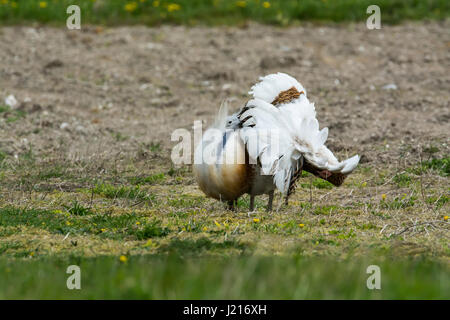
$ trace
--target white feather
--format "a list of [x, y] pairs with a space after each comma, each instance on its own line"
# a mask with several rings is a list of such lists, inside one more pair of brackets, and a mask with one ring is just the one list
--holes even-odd
[[294, 78], [284, 73], [277, 73], [275, 74], [271, 74], [264, 77], [260, 77], [260, 82], [254, 85], [249, 92], [255, 99], [260, 99], [266, 102], [271, 103], [277, 97], [280, 92], [285, 91], [293, 87], [295, 87], [299, 92], [303, 91], [306, 96], [306, 91], [300, 83]]
[[[283, 193], [287, 192], [290, 176], [298, 163], [298, 159], [302, 156], [313, 165], [321, 169], [347, 174], [354, 170], [360, 160], [358, 155], [344, 161], [340, 162], [325, 145], [328, 135], [328, 128], [319, 129], [319, 124], [317, 120], [314, 104], [309, 102], [306, 96], [306, 91], [298, 81], [284, 73], [277, 73], [260, 78], [261, 81], [252, 87], [249, 93], [253, 95], [254, 99], [249, 101], [246, 106], [250, 108], [241, 115], [241, 119], [250, 118], [244, 123], [244, 127], [241, 131], [241, 137], [245, 142], [251, 158], [258, 159], [264, 167], [262, 171], [265, 174], [273, 174], [276, 187]], [[299, 91], [304, 91], [305, 94], [290, 102], [277, 106], [270, 104], [281, 92], [294, 87]], [[276, 131], [277, 139], [273, 140], [269, 139], [269, 135], [262, 130], [271, 130]]]

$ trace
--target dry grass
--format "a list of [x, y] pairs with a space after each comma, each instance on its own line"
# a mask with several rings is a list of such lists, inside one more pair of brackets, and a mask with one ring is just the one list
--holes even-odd
[[[121, 158], [109, 162], [113, 167], [103, 169], [114, 174], [102, 175], [101, 181], [94, 178], [96, 170], [66, 162], [52, 163], [52, 168], [61, 168], [62, 175], [43, 175], [49, 163], [13, 161], [5, 165], [4, 176], [14, 178], [2, 180], [0, 208], [15, 208], [17, 216], [31, 210], [40, 210], [30, 215], [37, 218], [35, 222], [19, 221], [17, 217], [3, 218], [0, 233], [5, 234], [0, 240], [4, 255], [14, 257], [38, 250], [37, 255], [95, 255], [128, 253], [137, 254], [157, 253], [175, 240], [193, 240], [205, 237], [216, 243], [230, 240], [244, 244], [253, 252], [267, 255], [278, 254], [326, 255], [345, 256], [352, 254], [361, 255], [380, 250], [393, 255], [425, 255], [445, 260], [449, 258], [448, 237], [449, 222], [443, 218], [448, 214], [448, 179], [434, 170], [420, 170], [420, 175], [408, 174], [407, 183], [395, 178], [400, 173], [387, 169], [379, 170], [363, 165], [338, 189], [315, 183], [317, 178], [310, 176], [301, 178], [300, 185], [287, 207], [283, 205], [280, 196], [275, 201], [275, 212], [265, 213], [266, 197], [258, 197], [256, 212], [248, 212], [248, 197], [241, 198], [237, 213], [227, 211], [224, 204], [205, 197], [195, 184], [189, 168], [175, 169], [164, 164], [169, 163], [163, 150], [159, 164], [150, 170], [145, 168], [145, 161]], [[145, 228], [156, 222], [165, 230], [162, 234], [145, 233]], [[61, 220], [56, 226], [47, 220], [53, 215]], [[126, 216], [131, 218], [123, 223], [116, 219]], [[145, 181], [136, 186], [128, 181]], [[7, 247], [11, 243], [19, 243], [20, 246]], [[414, 172], [416, 167], [403, 169]], [[155, 176], [159, 179], [144, 179]], [[96, 245], [105, 239], [101, 246]]]

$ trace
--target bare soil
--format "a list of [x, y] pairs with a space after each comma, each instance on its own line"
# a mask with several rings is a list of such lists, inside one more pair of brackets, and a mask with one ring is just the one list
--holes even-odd
[[[330, 145], [336, 152], [361, 153], [365, 162], [387, 165], [400, 158], [400, 146], [409, 143], [414, 146], [436, 143], [448, 152], [450, 80], [450, 24], [433, 22], [425, 24], [416, 23], [397, 26], [385, 26], [380, 30], [367, 30], [364, 25], [321, 27], [308, 26], [284, 29], [252, 24], [245, 28], [192, 28], [165, 26], [160, 28], [128, 27], [105, 29], [98, 27], [85, 27], [81, 32], [50, 28], [7, 27], [0, 29], [0, 98], [13, 93], [28, 116], [14, 123], [0, 122], [0, 149], [13, 156], [26, 151], [31, 144], [36, 154], [60, 154], [80, 157], [101, 154], [107, 159], [114, 152], [133, 153], [139, 144], [160, 143], [167, 148], [171, 148], [170, 133], [177, 128], [191, 128], [194, 120], [205, 120], [210, 124], [222, 99], [231, 98], [232, 106], [237, 109], [248, 99], [248, 90], [260, 76], [274, 72], [285, 72], [297, 78], [305, 87], [311, 100], [316, 103], [320, 125], [330, 127]], [[412, 151], [401, 160], [413, 162], [418, 159]], [[397, 89], [382, 89], [392, 83]], [[119, 133], [118, 139], [113, 139], [111, 133]], [[65, 129], [60, 128], [63, 122], [69, 123]]]

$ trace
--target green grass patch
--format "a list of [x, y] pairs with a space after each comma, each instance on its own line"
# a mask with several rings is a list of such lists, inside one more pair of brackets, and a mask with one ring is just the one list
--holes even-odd
[[77, 201], [75, 199], [70, 206], [64, 206], [64, 207], [70, 214], [75, 215], [81, 216], [88, 215], [93, 213], [90, 208], [85, 207]]
[[76, 235], [89, 234], [118, 240], [131, 237], [138, 240], [141, 240], [154, 237], [162, 237], [168, 235], [170, 231], [166, 226], [161, 226], [160, 221], [154, 220], [148, 220], [145, 216], [141, 216], [134, 214], [122, 214], [118, 215], [102, 214], [94, 214], [88, 209], [78, 204], [69, 207], [67, 214], [59, 210], [50, 211], [46, 210], [28, 209], [15, 208], [13, 207], [0, 208], [0, 226], [5, 228], [10, 227], [24, 226], [40, 228], [55, 234], [64, 234], [70, 233]]
[[[339, 261], [324, 259], [296, 257], [263, 257], [257, 256], [221, 259], [211, 258], [197, 259], [193, 258], [181, 259], [174, 255], [166, 256], [129, 256], [126, 262], [121, 262], [118, 257], [48, 259], [20, 261], [8, 261], [0, 258], [0, 283], [0, 299], [7, 299], [450, 299], [449, 289], [448, 266], [423, 260], [410, 260], [382, 261], [376, 257], [356, 258]], [[68, 290], [65, 284], [69, 276], [66, 272], [68, 265], [78, 265], [81, 270], [81, 290]], [[374, 264], [379, 265], [381, 272], [381, 290], [368, 290], [366, 286], [367, 278], [371, 275], [366, 273], [367, 267]], [[176, 244], [177, 249], [182, 251], [184, 246], [201, 248], [215, 246], [208, 242]], [[235, 244], [222, 244], [226, 246]]]
[[[341, 22], [348, 21], [365, 21], [369, 16], [366, 12], [368, 6], [375, 4], [370, 0], [340, 0], [328, 1], [306, 0], [272, 0], [268, 1], [256, 0], [231, 1], [221, 0], [191, 0], [157, 1], [149, 0], [145, 1], [105, 0], [80, 0], [75, 3], [80, 6], [82, 14], [82, 23], [115, 25], [122, 24], [137, 24], [158, 25], [165, 23], [194, 25], [198, 24], [217, 25], [224, 25], [241, 24], [248, 20], [283, 26], [298, 22], [307, 21]], [[5, 24], [16, 24], [26, 22], [38, 22], [65, 25], [67, 17], [66, 8], [75, 2], [68, 0], [48, 0], [44, 1], [26, 0], [0, 1], [0, 21]], [[382, 23], [397, 23], [404, 20], [437, 19], [444, 19], [449, 16], [449, 2], [445, 0], [430, 0], [426, 1], [412, 0], [380, 0], [376, 3], [381, 9]]]
[[396, 183], [398, 187], [408, 187], [412, 181], [412, 180], [411, 176], [405, 173], [398, 173], [400, 174], [396, 174], [393, 178], [393, 181]]
[[235, 240], [214, 241], [205, 237], [200, 238], [195, 240], [191, 239], [178, 239], [176, 238], [172, 240], [167, 244], [160, 247], [158, 251], [160, 253], [168, 254], [179, 257], [195, 257], [205, 255], [207, 256], [217, 252], [223, 253], [226, 250], [234, 250], [241, 254], [252, 252], [253, 247], [245, 243]]
[[421, 165], [416, 166], [408, 168], [406, 171], [413, 174], [420, 175], [424, 172], [428, 170], [431, 170], [436, 172], [440, 175], [446, 177], [450, 176], [450, 157], [445, 157], [441, 158], [434, 158], [429, 160], [423, 161]]
[[[290, 221], [282, 223], [270, 223], [262, 225], [259, 229], [269, 233], [287, 235], [292, 235], [298, 233], [302, 231], [304, 227], [304, 224], [302, 228], [299, 223], [293, 220]], [[254, 224], [254, 226], [258, 226], [258, 224]]]
[[131, 177], [128, 179], [130, 183], [135, 185], [146, 184], [157, 184], [163, 182], [166, 178], [166, 177], [164, 173], [158, 173], [160, 174], [156, 174], [148, 176], [143, 176]]
[[[249, 208], [250, 204], [250, 196], [242, 196], [244, 197], [240, 197], [237, 202], [237, 208], [245, 210]], [[255, 197], [254, 204], [256, 209], [261, 208], [267, 209], [267, 201], [265, 201], [259, 197]]]
[[4, 160], [5, 160], [7, 156], [6, 152], [5, 152], [1, 150], [0, 151], [0, 163]]
[[50, 165], [44, 167], [40, 169], [36, 178], [39, 180], [48, 180], [54, 178], [59, 178], [64, 176], [66, 172], [66, 169], [61, 166], [55, 165]]
[[437, 171], [441, 175], [445, 177], [446, 177], [450, 176], [450, 157], [447, 157], [439, 159], [434, 159], [427, 161], [423, 162], [422, 164], [425, 168], [430, 169]]
[[380, 207], [384, 209], [392, 210], [396, 210], [411, 207], [413, 207], [417, 198], [416, 196], [411, 196], [409, 197], [405, 194], [401, 196], [397, 196], [392, 200], [382, 200], [380, 204]]
[[93, 193], [101, 195], [107, 198], [115, 199], [118, 198], [124, 198], [136, 200], [143, 200], [141, 201], [147, 200], [151, 201], [153, 197], [138, 186], [133, 187], [123, 186], [115, 186], [108, 184], [97, 184], [92, 190]]
[[166, 227], [162, 227], [160, 221], [156, 220], [151, 222], [144, 225], [143, 228], [139, 229], [134, 232], [138, 240], [142, 240], [150, 238], [159, 237], [163, 237], [169, 234], [170, 230]]
[[195, 208], [202, 207], [205, 202], [205, 198], [206, 197], [202, 196], [180, 195], [176, 197], [171, 196], [167, 199], [167, 203], [172, 207], [179, 208]]
[[329, 215], [333, 212], [336, 213], [339, 211], [339, 207], [338, 207], [334, 205], [329, 205], [331, 206], [319, 206], [313, 209], [313, 214], [318, 215]]
[[[6, 123], [10, 123], [18, 121], [20, 119], [25, 117], [25, 112], [22, 112], [24, 111], [14, 109], [14, 110], [7, 106], [0, 105], [0, 116], [4, 117], [6, 122]], [[0, 3], [0, 9], [2, 5]], [[1, 15], [1, 10], [0, 12], [0, 17]]]
[[158, 143], [151, 142], [150, 146], [149, 147], [150, 151], [155, 153], [156, 152], [160, 152], [162, 149], [161, 145], [158, 141]]
[[444, 205], [449, 202], [450, 197], [446, 195], [443, 195], [439, 197], [430, 197], [426, 198], [426, 202], [429, 204], [434, 205], [438, 208], [442, 207]]

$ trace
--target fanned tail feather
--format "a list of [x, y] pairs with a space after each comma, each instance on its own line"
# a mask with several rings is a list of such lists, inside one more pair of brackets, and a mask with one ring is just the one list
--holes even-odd
[[[254, 99], [250, 100], [239, 115], [243, 129], [240, 136], [246, 144], [251, 158], [257, 159], [264, 165], [263, 174], [272, 174], [274, 178], [274, 183], [279, 190], [285, 194], [289, 193], [291, 177], [298, 171], [297, 165], [301, 156], [307, 161], [316, 174], [329, 180], [336, 185], [340, 185], [347, 175], [355, 169], [359, 161], [359, 156], [357, 155], [340, 162], [325, 145], [328, 135], [328, 128], [319, 129], [319, 124], [317, 120], [314, 104], [309, 102], [305, 94], [287, 103], [275, 106], [270, 103], [282, 92], [294, 87], [299, 91], [306, 91], [297, 80], [283, 73], [277, 73], [260, 78], [260, 82], [253, 86], [249, 93], [253, 95]], [[276, 133], [277, 138], [274, 143], [266, 132], [261, 133], [265, 130], [271, 130]]]
[[269, 103], [272, 103], [279, 93], [287, 90], [293, 87], [297, 89], [299, 92], [303, 92], [306, 96], [306, 91], [300, 83], [294, 78], [284, 73], [271, 74], [264, 77], [260, 77], [260, 82], [254, 85], [249, 92], [255, 99], [259, 99]]

